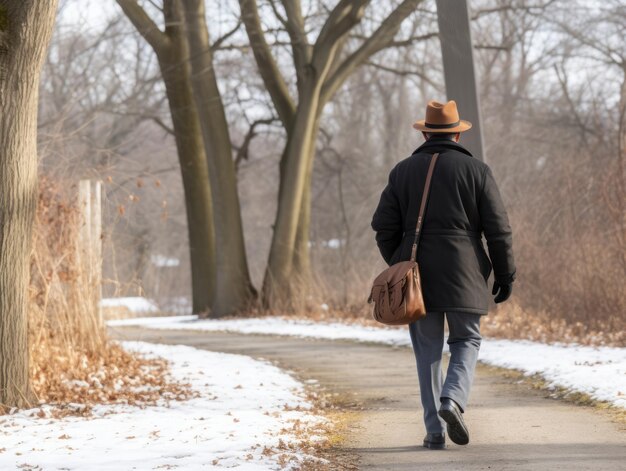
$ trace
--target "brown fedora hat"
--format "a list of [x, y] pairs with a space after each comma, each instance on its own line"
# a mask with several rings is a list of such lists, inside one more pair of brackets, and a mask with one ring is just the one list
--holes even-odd
[[457, 133], [469, 130], [472, 126], [471, 122], [464, 120], [460, 120], [456, 103], [453, 99], [445, 104], [432, 100], [427, 105], [425, 119], [416, 122], [412, 125], [416, 130], [432, 133]]

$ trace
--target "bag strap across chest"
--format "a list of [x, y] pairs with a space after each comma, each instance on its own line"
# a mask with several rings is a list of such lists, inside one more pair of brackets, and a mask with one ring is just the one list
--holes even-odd
[[439, 153], [435, 153], [431, 158], [423, 192], [420, 205], [419, 213], [416, 226], [414, 241], [412, 248], [410, 261], [415, 262], [418, 244], [419, 244], [421, 229], [425, 212], [430, 189], [432, 177], [437, 160], [439, 156]]

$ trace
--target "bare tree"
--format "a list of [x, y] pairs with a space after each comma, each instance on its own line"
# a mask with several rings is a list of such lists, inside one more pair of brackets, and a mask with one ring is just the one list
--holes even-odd
[[219, 260], [216, 264], [214, 214], [207, 162], [202, 136], [200, 119], [194, 101], [191, 83], [191, 69], [189, 61], [189, 50], [185, 33], [183, 13], [179, 0], [164, 0], [162, 10], [166, 29], [162, 32], [136, 0], [118, 0], [118, 3], [140, 33], [153, 49], [157, 57], [166, 89], [185, 193], [192, 278], [193, 313], [206, 313], [211, 309], [214, 313], [218, 301], [216, 288]]
[[[323, 4], [319, 15], [325, 18], [314, 43], [310, 43], [300, 0], [281, 0], [282, 12], [278, 7], [278, 1], [271, 0], [270, 5], [288, 35], [296, 80], [297, 100], [292, 97], [268, 42], [261, 21], [256, 0], [239, 0], [243, 20], [258, 68], [287, 134], [287, 140], [280, 164], [281, 173], [278, 206], [268, 264], [263, 286], [263, 295], [266, 303], [271, 303], [280, 296], [289, 295], [290, 287], [300, 278], [307, 279], [310, 268], [308, 244], [311, 212], [311, 179], [315, 150], [315, 143], [320, 124], [320, 118], [325, 106], [351, 74], [378, 52], [387, 47], [411, 43], [415, 38], [396, 44], [394, 39], [404, 21], [423, 0], [404, 0], [398, 3], [369, 35], [359, 35], [356, 28], [360, 23], [370, 2], [366, 0], [339, 0], [331, 10], [325, 13]], [[355, 45], [350, 51], [347, 45]]]
[[[613, 197], [609, 203], [612, 210], [611, 215], [618, 227], [616, 234], [622, 249], [622, 267], [626, 274], [626, 177], [625, 173], [626, 151], [626, 46], [624, 40], [626, 29], [626, 10], [622, 1], [616, 0], [607, 0], [598, 5], [590, 5], [586, 2], [574, 2], [565, 13], [565, 19], [552, 19], [562, 31], [574, 40], [579, 49], [574, 55], [588, 59], [607, 68], [606, 75], [615, 74], [619, 82], [618, 99], [616, 109], [617, 136], [615, 148], [615, 170], [611, 187], [615, 189]], [[557, 68], [558, 78], [566, 98], [569, 98], [565, 76], [560, 76]], [[579, 118], [581, 113], [571, 99], [567, 101], [574, 115]], [[582, 133], [586, 131], [582, 122], [578, 118], [578, 125], [582, 127]], [[610, 77], [603, 77], [605, 82]]]
[[[586, 2], [573, 2], [564, 13], [563, 18], [549, 18], [574, 42], [574, 49], [565, 50], [562, 66], [555, 69], [563, 96], [584, 144], [597, 161], [605, 160], [604, 165], [592, 172], [605, 171], [589, 182], [597, 182], [602, 186], [601, 197], [591, 201], [597, 213], [606, 213], [597, 231], [612, 242], [604, 247], [605, 252], [615, 248], [611, 266], [618, 260], [621, 266], [617, 272], [622, 279], [626, 276], [626, 176], [625, 172], [626, 158], [626, 46], [623, 39], [626, 29], [626, 12], [622, 1], [608, 0], [597, 5], [590, 5]], [[568, 61], [576, 62], [582, 59], [589, 61], [604, 69], [602, 73], [593, 72], [599, 94], [590, 100], [572, 98], [568, 77], [574, 73], [566, 65]], [[616, 92], [617, 99], [611, 104], [605, 95], [608, 88]], [[603, 150], [604, 139], [608, 139], [607, 152]], [[593, 255], [589, 253], [587, 260], [594, 259]], [[599, 109], [603, 109], [602, 116], [598, 116]], [[618, 290], [610, 290], [612, 294]]]
[[[216, 264], [218, 273], [216, 291], [212, 312], [213, 316], [221, 316], [235, 313], [247, 307], [256, 296], [256, 292], [251, 283], [245, 249], [243, 230], [231, 140], [223, 102], [218, 86], [206, 18], [204, 0], [184, 0], [184, 5], [187, 35], [189, 45], [194, 98], [199, 115], [204, 140], [205, 152], [209, 158], [209, 175], [213, 191], [216, 243]], [[238, 29], [238, 25], [230, 32], [227, 36]]]
[[56, 0], [43, 2], [35, 0], [1, 0], [0, 5], [0, 407], [26, 407], [32, 400], [28, 376], [27, 318], [26, 306], [29, 275], [29, 260], [32, 241], [32, 233], [37, 197], [37, 153], [36, 140], [38, 100], [38, 85], [41, 68], [53, 28], [57, 4]]
[[[61, 8], [42, 73], [38, 130], [38, 140], [41, 147], [40, 162], [44, 170], [75, 179], [95, 174], [100, 177], [135, 151], [145, 148], [145, 143], [137, 135], [150, 121], [173, 135], [171, 127], [163, 117], [166, 100], [155, 56], [149, 45], [138, 35], [129, 36], [128, 27], [121, 12], [99, 29], [91, 28], [87, 31], [63, 23]], [[118, 54], [123, 49], [126, 54]]]

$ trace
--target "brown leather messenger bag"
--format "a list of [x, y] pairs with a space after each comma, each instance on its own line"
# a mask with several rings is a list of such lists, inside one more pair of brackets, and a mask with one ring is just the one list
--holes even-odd
[[417, 251], [433, 173], [439, 154], [435, 153], [431, 158], [421, 200], [410, 260], [397, 263], [391, 266], [378, 275], [373, 283], [368, 302], [373, 303], [373, 316], [375, 320], [388, 325], [394, 325], [409, 324], [422, 318], [427, 314], [423, 299], [419, 269], [416, 260]]

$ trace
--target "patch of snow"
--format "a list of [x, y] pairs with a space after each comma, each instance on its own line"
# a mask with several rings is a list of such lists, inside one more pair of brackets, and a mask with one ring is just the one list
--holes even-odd
[[189, 298], [184, 296], [177, 297], [170, 297], [163, 299], [159, 299], [159, 305], [162, 312], [171, 313], [175, 315], [187, 315], [191, 314], [192, 310], [192, 305]]
[[177, 258], [169, 257], [162, 255], [158, 254], [154, 254], [150, 256], [151, 262], [154, 266], [159, 267], [178, 267], [180, 264], [180, 260]]
[[[318, 245], [324, 248], [338, 249], [345, 245], [345, 239], [331, 238], [333, 239], [324, 240], [320, 241]], [[317, 246], [318, 242], [314, 241], [308, 241], [307, 245], [310, 248]]]
[[305, 320], [288, 319], [277, 317], [270, 317], [218, 320], [198, 320], [194, 314], [187, 316], [149, 317], [107, 321], [108, 326], [141, 326], [158, 329], [237, 332], [247, 334], [263, 334], [293, 336], [333, 340], [351, 340], [365, 342], [381, 343], [402, 346], [410, 345], [410, 339], [405, 329], [388, 327], [374, 327], [336, 323], [324, 323]]
[[49, 405], [0, 417], [0, 469], [90, 470], [219, 469], [234, 467], [244, 470], [292, 469], [305, 456], [300, 453], [284, 452], [297, 460], [285, 469], [279, 465], [278, 457], [262, 453], [265, 447], [275, 449], [281, 440], [286, 444], [297, 443], [296, 437], [286, 430], [297, 419], [307, 428], [315, 426], [325, 420], [311, 412], [312, 404], [305, 399], [303, 384], [268, 362], [256, 360], [246, 356], [205, 351], [185, 346], [172, 346], [133, 342], [123, 342], [124, 347], [149, 357], [158, 356], [170, 361], [172, 375], [176, 380], [189, 383], [200, 396], [193, 399], [145, 408], [103, 405], [95, 408], [93, 417], [68, 417], [61, 419], [50, 419]]
[[540, 170], [544, 168], [547, 161], [547, 160], [546, 156], [541, 156], [536, 160], [535, 165], [537, 170]]
[[326, 241], [323, 241], [322, 244], [323, 247], [327, 247], [333, 249], [338, 249], [343, 245], [344, 241], [345, 240], [341, 239], [334, 238]]
[[122, 307], [127, 309], [133, 313], [152, 313], [159, 312], [158, 306], [152, 301], [144, 297], [116, 297], [114, 298], [103, 298], [100, 302], [100, 306], [106, 308]]
[[585, 393], [597, 400], [610, 402], [619, 407], [626, 408], [626, 348], [580, 346], [582, 345], [548, 344], [519, 340], [515, 341], [495, 339], [486, 339], [481, 346], [480, 360], [491, 365], [523, 371], [527, 375], [539, 374], [553, 387], [563, 387], [569, 390]]
[[[114, 320], [107, 321], [106, 324], [111, 327], [124, 326], [143, 326], [151, 328], [169, 328], [165, 326], [176, 325], [183, 325], [187, 322], [199, 320], [197, 315], [186, 315], [184, 316], [174, 316], [146, 317]], [[175, 329], [179, 329], [178, 327], [174, 327]]]
[[[607, 401], [618, 407], [626, 408], [626, 348], [608, 347], [594, 347], [571, 344], [546, 344], [528, 341], [493, 339], [486, 338], [482, 343], [479, 358], [482, 363], [519, 370], [529, 375], [540, 374], [554, 387], [560, 386], [570, 390], [585, 393], [598, 400]], [[140, 326], [156, 329], [235, 332], [247, 334], [258, 334], [281, 335], [334, 340], [346, 340], [377, 343], [398, 346], [411, 346], [407, 327], [372, 327], [339, 323], [325, 323], [276, 317], [220, 320], [197, 320], [196, 316], [149, 318], [109, 321], [109, 326]]]

